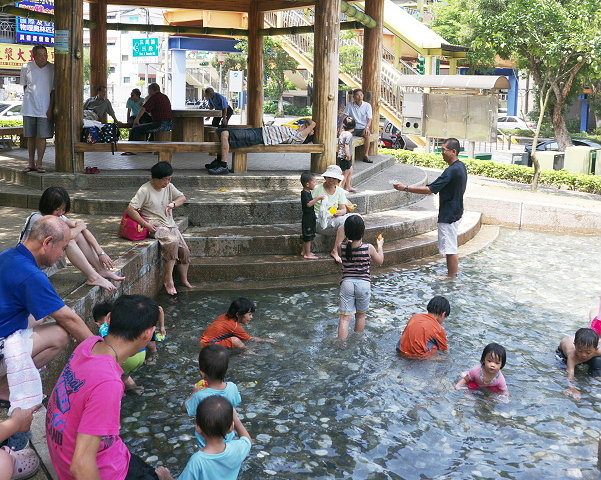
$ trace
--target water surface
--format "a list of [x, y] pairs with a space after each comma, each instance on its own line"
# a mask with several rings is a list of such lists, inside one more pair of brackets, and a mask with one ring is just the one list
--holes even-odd
[[[490, 247], [461, 260], [461, 278], [455, 283], [434, 278], [446, 271], [442, 259], [374, 276], [371, 304], [365, 335], [351, 335], [345, 349], [336, 344], [338, 285], [247, 294], [258, 306], [248, 330], [251, 335], [277, 339], [277, 344], [255, 344], [250, 352], [232, 357], [227, 379], [237, 384], [243, 400], [238, 411], [254, 441], [250, 456], [244, 463], [239, 479], [522, 479], [599, 478], [596, 461], [600, 422], [601, 384], [581, 372], [577, 378], [583, 394], [579, 402], [565, 396], [565, 373], [554, 360], [554, 351], [560, 339], [587, 324], [588, 309], [599, 295], [599, 261], [601, 250], [598, 237], [564, 236], [507, 230]], [[175, 302], [159, 296], [166, 313], [168, 332], [156, 367], [144, 366], [134, 377], [147, 388], [143, 397], [126, 396], [122, 406], [122, 436], [132, 450], [154, 465], [166, 465], [177, 475], [195, 450], [191, 418], [180, 412], [180, 405], [199, 377], [197, 364], [198, 338], [213, 319], [226, 310], [232, 298], [245, 292], [201, 293], [180, 294]], [[451, 351], [428, 362], [398, 358], [394, 348], [410, 315], [422, 312], [433, 295], [444, 295], [451, 301], [452, 313], [445, 323]], [[491, 394], [452, 390], [462, 372], [478, 363], [484, 345], [495, 340], [509, 351], [504, 373], [511, 393], [509, 403]]]

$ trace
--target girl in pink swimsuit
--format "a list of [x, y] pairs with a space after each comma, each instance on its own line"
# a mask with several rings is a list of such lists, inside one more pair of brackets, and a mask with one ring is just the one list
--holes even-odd
[[484, 349], [481, 357], [480, 364], [465, 372], [462, 372], [462, 377], [455, 386], [454, 389], [459, 389], [466, 385], [470, 389], [476, 389], [485, 388], [508, 396], [509, 394], [505, 380], [501, 370], [505, 365], [506, 361], [506, 351], [504, 347], [496, 343], [490, 343]]

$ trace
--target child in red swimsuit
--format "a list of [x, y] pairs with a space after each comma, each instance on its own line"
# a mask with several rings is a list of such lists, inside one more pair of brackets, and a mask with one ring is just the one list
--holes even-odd
[[249, 341], [275, 343], [275, 340], [250, 336], [240, 324], [248, 325], [252, 319], [255, 308], [254, 304], [243, 296], [233, 301], [225, 314], [219, 316], [204, 332], [200, 339], [201, 349], [212, 344], [218, 344], [230, 349], [237, 348], [245, 348], [244, 342]]

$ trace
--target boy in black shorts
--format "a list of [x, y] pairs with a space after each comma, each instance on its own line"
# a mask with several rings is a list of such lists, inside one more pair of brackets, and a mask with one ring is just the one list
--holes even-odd
[[354, 192], [357, 190], [351, 187], [352, 179], [351, 146], [352, 144], [353, 131], [356, 125], [354, 118], [348, 116], [344, 118], [342, 125], [342, 130], [338, 138], [338, 142], [337, 163], [341, 168], [344, 177], [339, 186], [349, 192]]
[[325, 199], [325, 194], [313, 199], [311, 191], [315, 188], [316, 184], [315, 175], [308, 171], [302, 173], [300, 179], [303, 189], [301, 192], [301, 199], [303, 215], [302, 218], [302, 237], [303, 243], [301, 255], [305, 259], [313, 260], [319, 258], [315, 254], [311, 252], [311, 243], [315, 236], [316, 218], [314, 208], [315, 203]]

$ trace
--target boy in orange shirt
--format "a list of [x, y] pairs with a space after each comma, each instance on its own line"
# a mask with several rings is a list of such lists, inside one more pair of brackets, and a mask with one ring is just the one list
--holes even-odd
[[219, 316], [204, 332], [200, 339], [201, 349], [212, 344], [217, 344], [229, 349], [245, 347], [244, 341], [275, 343], [275, 340], [250, 336], [240, 324], [248, 325], [252, 319], [255, 308], [254, 304], [249, 300], [243, 297], [239, 297], [231, 303], [227, 313]]
[[427, 305], [428, 314], [418, 314], [411, 317], [403, 332], [397, 348], [399, 352], [407, 356], [415, 358], [426, 358], [431, 356], [437, 350], [444, 351], [448, 351], [446, 333], [442, 325], [443, 321], [447, 318], [450, 313], [450, 305], [447, 299], [441, 296], [434, 296]]

